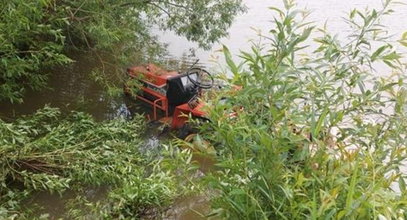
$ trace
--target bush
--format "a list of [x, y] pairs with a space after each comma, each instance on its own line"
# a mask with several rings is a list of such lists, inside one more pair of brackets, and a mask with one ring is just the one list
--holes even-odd
[[[216, 99], [211, 106], [211, 120], [216, 121], [203, 129], [207, 138], [217, 145], [220, 169], [206, 178], [211, 188], [220, 192], [212, 204], [213, 214], [232, 219], [403, 219], [407, 217], [407, 194], [405, 181], [406, 175], [402, 170], [406, 163], [406, 134], [407, 122], [405, 106], [407, 100], [401, 55], [389, 41], [380, 23], [380, 18], [392, 12], [390, 8], [392, 1], [385, 1], [382, 9], [363, 12], [354, 9], [349, 15], [348, 21], [354, 32], [343, 42], [320, 27], [319, 36], [313, 39], [317, 45], [314, 51], [307, 49], [308, 37], [317, 29], [298, 15], [308, 15], [294, 8], [295, 4], [291, 1], [285, 1], [285, 10], [272, 8], [277, 14], [268, 36], [261, 36], [264, 44], [253, 46], [251, 52], [242, 52], [243, 63], [234, 63], [228, 50], [224, 48], [226, 60], [232, 76], [228, 83], [243, 87], [233, 95], [219, 94], [230, 98], [224, 105]], [[373, 67], [381, 63], [386, 64], [390, 73], [388, 77], [378, 77]], [[239, 114], [236, 118], [225, 117], [233, 110]]]
[[21, 118], [10, 124], [0, 120], [0, 218], [33, 218], [32, 213], [22, 207], [22, 201], [30, 197], [34, 192], [41, 191], [63, 193], [66, 189], [81, 191], [90, 186], [109, 186], [109, 192], [106, 201], [93, 203], [82, 199], [65, 202], [72, 203], [67, 217], [73, 217], [112, 218], [121, 217], [134, 218], [142, 216], [149, 209], [166, 207], [177, 196], [187, 192], [188, 184], [179, 185], [184, 179], [180, 172], [188, 167], [189, 153], [177, 151], [167, 157], [171, 161], [172, 165], [167, 165], [164, 159], [157, 160], [156, 157], [141, 154], [138, 149], [143, 143], [142, 137], [145, 127], [143, 115], [136, 115], [132, 121], [120, 119], [96, 123], [91, 116], [79, 112], [75, 112], [67, 116], [62, 116], [58, 109], [46, 107], [37, 111], [34, 115]]

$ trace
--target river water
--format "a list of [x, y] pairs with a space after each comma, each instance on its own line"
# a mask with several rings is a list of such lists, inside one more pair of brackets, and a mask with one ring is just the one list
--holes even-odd
[[[211, 50], [207, 51], [197, 48], [196, 44], [187, 41], [185, 38], [177, 36], [170, 32], [164, 33], [160, 33], [162, 41], [169, 43], [169, 49], [172, 55], [180, 57], [185, 54], [189, 54], [190, 49], [195, 51], [195, 55], [203, 63], [216, 69], [219, 63], [223, 64], [223, 56], [219, 51], [225, 44], [235, 56], [241, 50], [250, 50], [250, 41], [258, 40], [257, 31], [260, 30], [262, 34], [267, 34], [273, 25], [272, 20], [276, 14], [267, 7], [274, 7], [283, 8], [282, 0], [243, 0], [248, 8], [247, 13], [238, 17], [232, 26], [229, 31], [229, 37], [222, 38], [219, 43], [214, 45]], [[349, 33], [348, 25], [344, 22], [344, 17], [347, 17], [349, 11], [355, 8], [363, 10], [367, 7], [371, 8], [380, 9], [382, 5], [382, 0], [296, 0], [298, 9], [303, 9], [312, 12], [306, 21], [316, 22], [313, 24], [322, 27], [326, 21], [328, 23], [327, 29], [331, 34], [338, 34], [343, 40]], [[396, 11], [389, 16], [385, 17], [382, 22], [394, 36], [395, 39], [399, 39], [402, 33], [407, 31], [407, 5], [394, 5], [392, 8]], [[400, 1], [407, 3], [405, 0]]]
[[[60, 108], [64, 111], [79, 110], [88, 112], [100, 120], [112, 118], [127, 114], [128, 107], [134, 104], [124, 97], [112, 98], [106, 95], [102, 87], [98, 85], [89, 77], [93, 69], [101, 66], [100, 60], [90, 53], [78, 52], [73, 51], [68, 55], [77, 62], [65, 67], [57, 67], [50, 70], [49, 89], [39, 92], [28, 92], [23, 104], [11, 104], [6, 102], [0, 103], [0, 118], [14, 118], [20, 115], [29, 114], [46, 104]], [[229, 37], [221, 39], [219, 43], [215, 44], [209, 51], [200, 50], [195, 43], [189, 42], [184, 38], [169, 32], [157, 32], [161, 40], [169, 45], [168, 49], [173, 59], [181, 59], [186, 56], [191, 60], [200, 59], [200, 63], [215, 72], [224, 64], [222, 55], [219, 51], [222, 45], [227, 45], [236, 58], [240, 50], [250, 50], [250, 41], [258, 39], [255, 28], [265, 35], [272, 25], [273, 12], [267, 8], [272, 6], [283, 7], [282, 0], [243, 0], [249, 10], [245, 14], [238, 16], [235, 22], [229, 30]], [[367, 7], [381, 8], [381, 0], [297, 0], [299, 9], [305, 8], [312, 12], [309, 18], [310, 21], [314, 21], [316, 25], [322, 25], [328, 20], [328, 29], [333, 33], [337, 33], [344, 38], [347, 34], [347, 26], [343, 19], [352, 8], [363, 9]], [[385, 18], [383, 22], [394, 35], [395, 40], [400, 38], [401, 34], [407, 30], [407, 5], [398, 5], [394, 7], [395, 13]]]
[[[31, 91], [27, 93], [24, 103], [20, 104], [0, 103], [0, 118], [7, 119], [12, 119], [18, 116], [32, 113], [46, 104], [60, 108], [64, 111], [79, 110], [91, 113], [98, 121], [127, 115], [134, 103], [123, 96], [112, 98], [106, 95], [103, 88], [93, 81], [90, 76], [93, 69], [101, 65], [99, 60], [90, 53], [72, 51], [69, 56], [77, 62], [65, 67], [58, 67], [48, 70], [50, 74], [49, 89], [38, 92]], [[215, 71], [224, 63], [222, 55], [219, 50], [223, 45], [227, 45], [236, 58], [240, 50], [246, 50], [250, 48], [250, 41], [258, 39], [254, 28], [266, 34], [272, 25], [273, 13], [267, 7], [273, 6], [282, 7], [281, 0], [243, 0], [248, 8], [247, 13], [239, 16], [231, 28], [229, 37], [222, 39], [208, 51], [197, 48], [196, 44], [189, 42], [184, 38], [168, 32], [164, 33], [157, 31], [161, 40], [169, 45], [169, 52], [175, 59], [191, 55], [190, 60], [200, 59], [200, 63]], [[309, 19], [318, 25], [322, 25], [328, 20], [328, 30], [345, 38], [348, 30], [343, 18], [349, 10], [355, 7], [361, 9], [368, 7], [380, 8], [381, 0], [298, 0], [298, 8], [306, 8], [313, 12]], [[394, 14], [384, 19], [383, 23], [389, 27], [390, 32], [394, 34], [394, 39], [398, 39], [403, 32], [407, 31], [407, 6], [397, 5]], [[181, 212], [176, 215], [175, 219], [194, 219], [198, 216], [181, 205]], [[208, 205], [199, 203], [195, 205], [188, 202], [187, 206], [195, 208], [199, 211], [205, 211]], [[46, 195], [37, 201], [50, 199]], [[180, 205], [186, 202], [181, 200]]]

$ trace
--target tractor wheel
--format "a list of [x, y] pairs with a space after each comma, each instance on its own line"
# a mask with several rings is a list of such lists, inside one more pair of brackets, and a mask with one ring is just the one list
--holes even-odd
[[195, 133], [197, 132], [195, 127], [195, 129], [190, 125], [192, 124], [186, 123], [178, 130], [177, 138], [184, 140], [185, 138], [191, 134]]

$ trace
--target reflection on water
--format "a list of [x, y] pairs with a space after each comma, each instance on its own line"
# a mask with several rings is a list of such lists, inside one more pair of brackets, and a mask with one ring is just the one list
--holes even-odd
[[209, 198], [203, 195], [199, 196], [192, 196], [178, 199], [174, 204], [165, 214], [163, 218], [167, 220], [173, 219], [180, 220], [201, 220], [208, 219], [204, 216], [209, 214], [210, 210], [209, 202]]
[[[45, 214], [48, 215], [48, 219], [57, 219], [66, 218], [67, 211], [69, 210], [69, 203], [79, 197], [85, 199], [89, 202], [97, 202], [106, 199], [108, 193], [110, 189], [106, 186], [100, 186], [98, 187], [87, 187], [81, 192], [76, 191], [72, 190], [67, 190], [61, 195], [56, 193], [52, 193], [41, 191], [37, 192], [26, 201], [24, 202], [23, 206], [33, 211], [33, 216], [40, 216]], [[83, 206], [78, 208], [84, 208]]]
[[42, 91], [27, 91], [24, 99], [24, 103], [20, 104], [13, 104], [6, 102], [0, 103], [0, 117], [8, 119], [32, 113], [48, 104], [53, 107], [58, 107], [64, 112], [75, 110], [85, 111], [93, 115], [97, 120], [108, 119], [120, 116], [128, 117], [128, 111], [125, 104], [126, 98], [122, 96], [112, 98], [105, 93], [103, 88], [99, 85], [91, 78], [91, 74], [95, 67], [101, 66], [100, 61], [91, 52], [86, 52], [70, 51], [69, 56], [74, 58], [75, 62], [65, 67], [56, 67], [48, 71], [49, 73], [49, 88]]

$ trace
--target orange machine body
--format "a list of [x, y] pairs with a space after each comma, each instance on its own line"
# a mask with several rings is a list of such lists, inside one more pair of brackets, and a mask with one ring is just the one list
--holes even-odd
[[153, 64], [146, 65], [132, 67], [127, 69], [127, 73], [131, 80], [139, 80], [141, 83], [141, 87], [137, 94], [131, 94], [131, 90], [127, 84], [125, 87], [125, 92], [133, 96], [137, 99], [152, 107], [152, 120], [158, 120], [171, 118], [171, 128], [181, 128], [188, 121], [188, 116], [199, 117], [205, 117], [205, 112], [201, 110], [205, 104], [197, 100], [196, 98], [199, 94], [198, 90], [192, 85], [188, 77], [192, 77], [175, 71], [167, 71]]

